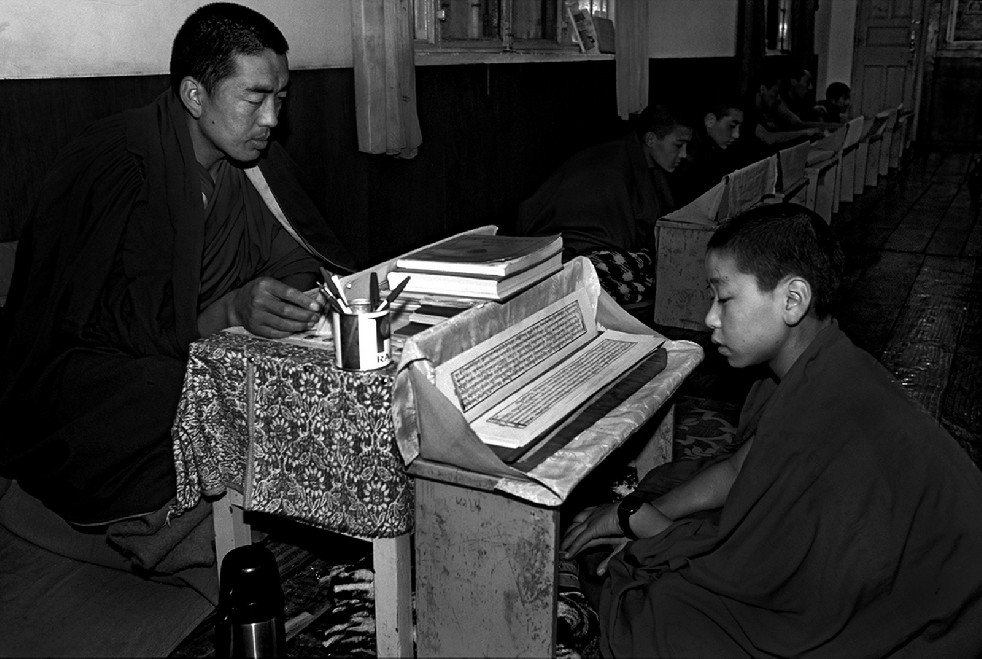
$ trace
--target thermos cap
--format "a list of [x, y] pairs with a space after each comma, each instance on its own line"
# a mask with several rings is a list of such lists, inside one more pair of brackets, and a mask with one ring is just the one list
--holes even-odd
[[275, 558], [271, 551], [262, 545], [244, 545], [229, 552], [223, 561], [220, 573], [220, 584], [219, 607], [224, 616], [236, 617], [249, 611], [249, 618], [260, 619], [282, 614], [283, 604], [283, 596], [279, 573]]

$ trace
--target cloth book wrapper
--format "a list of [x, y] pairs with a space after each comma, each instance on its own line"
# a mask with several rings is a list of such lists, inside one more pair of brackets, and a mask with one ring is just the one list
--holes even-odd
[[398, 366], [393, 395], [393, 417], [397, 443], [406, 464], [422, 459], [497, 478], [495, 489], [541, 505], [559, 505], [586, 474], [621, 443], [666, 401], [703, 356], [699, 345], [686, 341], [666, 341], [667, 361], [665, 369], [602, 419], [532, 469], [524, 471], [504, 463], [490, 447], [480, 440], [457, 407], [436, 387], [435, 367], [482, 343], [569, 294], [585, 288], [599, 326], [635, 334], [658, 334], [631, 316], [602, 291], [592, 264], [583, 256], [566, 263], [563, 270], [503, 304], [489, 303], [473, 307], [407, 340]]
[[833, 154], [841, 150], [845, 141], [848, 130], [846, 125], [842, 125], [824, 137], [810, 144], [813, 152], [828, 152]]
[[665, 215], [662, 219], [685, 223], [712, 227], [716, 225], [719, 210], [726, 188], [726, 180], [725, 178], [710, 189], [683, 207]]
[[806, 177], [806, 170], [808, 155], [811, 147], [809, 143], [803, 142], [783, 149], [779, 151], [778, 155], [782, 185], [782, 189], [786, 190]]
[[777, 178], [777, 155], [772, 156], [736, 170], [726, 177], [727, 186], [725, 199], [725, 207], [721, 206], [719, 216], [720, 222], [728, 219], [752, 207], [767, 197], [775, 194]]
[[775, 194], [777, 179], [777, 155], [775, 154], [732, 172], [724, 177], [719, 183], [682, 208], [667, 214], [662, 219], [702, 226], [712, 227], [762, 201], [765, 197]]
[[862, 136], [865, 122], [863, 117], [859, 116], [849, 121], [846, 125], [846, 134], [841, 148], [846, 149], [850, 148], [859, 142]]

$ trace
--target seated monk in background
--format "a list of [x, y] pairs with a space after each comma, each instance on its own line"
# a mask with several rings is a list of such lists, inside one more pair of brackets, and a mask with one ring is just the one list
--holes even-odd
[[762, 71], [751, 108], [746, 119], [743, 138], [752, 143], [751, 149], [754, 153], [754, 160], [764, 158], [782, 149], [804, 141], [813, 141], [822, 137], [829, 125], [819, 122], [806, 122], [790, 110], [781, 93], [781, 78], [778, 72], [769, 66]]
[[[149, 532], [181, 525], [167, 513], [175, 495], [175, 470], [170, 432], [181, 393], [191, 342], [238, 324], [257, 335], [276, 338], [313, 327], [321, 305], [301, 292], [314, 286], [321, 265], [344, 273], [353, 262], [298, 182], [291, 159], [272, 139], [289, 81], [286, 39], [270, 21], [251, 9], [221, 2], [197, 9], [177, 32], [171, 58], [171, 86], [150, 105], [96, 122], [63, 150], [45, 182], [40, 199], [22, 238], [0, 335], [0, 415], [6, 427], [0, 438], [0, 475], [16, 480], [20, 488], [70, 523], [112, 533], [117, 524], [143, 520]], [[267, 204], [275, 194], [276, 211]]]
[[668, 178], [685, 156], [692, 130], [681, 117], [665, 106], [655, 105], [645, 109], [636, 120], [636, 129], [623, 137], [585, 149], [562, 164], [518, 210], [516, 228], [520, 235], [562, 234], [566, 259], [579, 255], [587, 256], [596, 266], [601, 285], [618, 303], [627, 304], [652, 301], [654, 294], [654, 225], [659, 218], [676, 208]]
[[608, 560], [599, 595], [602, 652], [608, 656], [759, 657], [979, 657], [982, 647], [982, 475], [956, 441], [906, 393], [873, 357], [854, 346], [833, 318], [843, 267], [844, 257], [829, 226], [817, 214], [794, 204], [760, 206], [730, 220], [711, 237], [707, 247], [706, 270], [713, 298], [705, 321], [721, 353], [733, 367], [767, 366], [745, 400], [738, 431], [742, 443], [734, 454], [706, 465], [696, 460], [663, 465], [645, 476], [636, 491], [620, 502], [581, 511], [567, 530], [561, 548], [572, 556], [593, 545], [617, 544], [624, 548]]
[[848, 121], [850, 117], [849, 112], [851, 104], [851, 91], [848, 85], [841, 82], [833, 82], [828, 85], [825, 94], [825, 99], [816, 105], [815, 110], [823, 121], [832, 122], [843, 122]]
[[750, 155], [741, 147], [740, 139], [744, 116], [743, 104], [735, 99], [719, 98], [708, 101], [698, 110], [692, 139], [687, 148], [686, 158], [670, 177], [675, 201], [679, 207], [686, 205], [721, 181], [727, 174], [751, 163]]

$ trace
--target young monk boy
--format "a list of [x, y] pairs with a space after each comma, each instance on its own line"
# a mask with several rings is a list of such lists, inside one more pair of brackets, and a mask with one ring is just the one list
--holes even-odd
[[833, 318], [843, 261], [842, 253], [829, 227], [815, 214], [797, 205], [779, 204], [755, 208], [718, 229], [709, 242], [705, 265], [713, 298], [706, 320], [720, 353], [735, 367], [766, 364], [768, 375], [753, 385], [741, 413], [739, 450], [666, 491], [658, 479], [680, 465], [665, 465], [646, 476], [637, 491], [620, 502], [586, 510], [575, 517], [561, 548], [574, 557], [588, 546], [637, 537], [609, 560], [600, 596], [601, 648], [608, 656], [726, 657], [734, 656], [921, 657], [979, 657], [982, 649], [982, 475], [955, 441], [903, 391], [877, 361], [851, 343]]

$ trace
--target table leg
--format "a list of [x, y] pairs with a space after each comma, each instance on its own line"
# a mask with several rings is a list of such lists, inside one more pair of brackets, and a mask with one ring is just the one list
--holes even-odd
[[658, 412], [662, 417], [657, 426], [655, 431], [634, 461], [634, 465], [639, 482], [651, 469], [673, 460], [674, 420], [674, 403], [664, 406]]
[[378, 657], [415, 657], [413, 648], [412, 589], [410, 534], [405, 534], [394, 538], [380, 538], [372, 540], [373, 552], [377, 653]]
[[417, 652], [420, 657], [504, 656], [517, 657], [550, 657], [555, 655], [557, 598], [558, 509], [541, 507], [499, 494], [416, 477], [416, 574]]
[[[378, 657], [413, 657], [413, 634], [411, 566], [412, 555], [409, 533], [393, 538], [380, 538], [372, 540], [375, 577], [375, 608], [377, 653]], [[221, 564], [224, 558], [233, 548], [252, 543], [252, 527], [244, 520], [243, 498], [240, 493], [229, 490], [224, 496], [213, 503], [213, 522], [215, 533], [217, 567], [220, 575]]]

